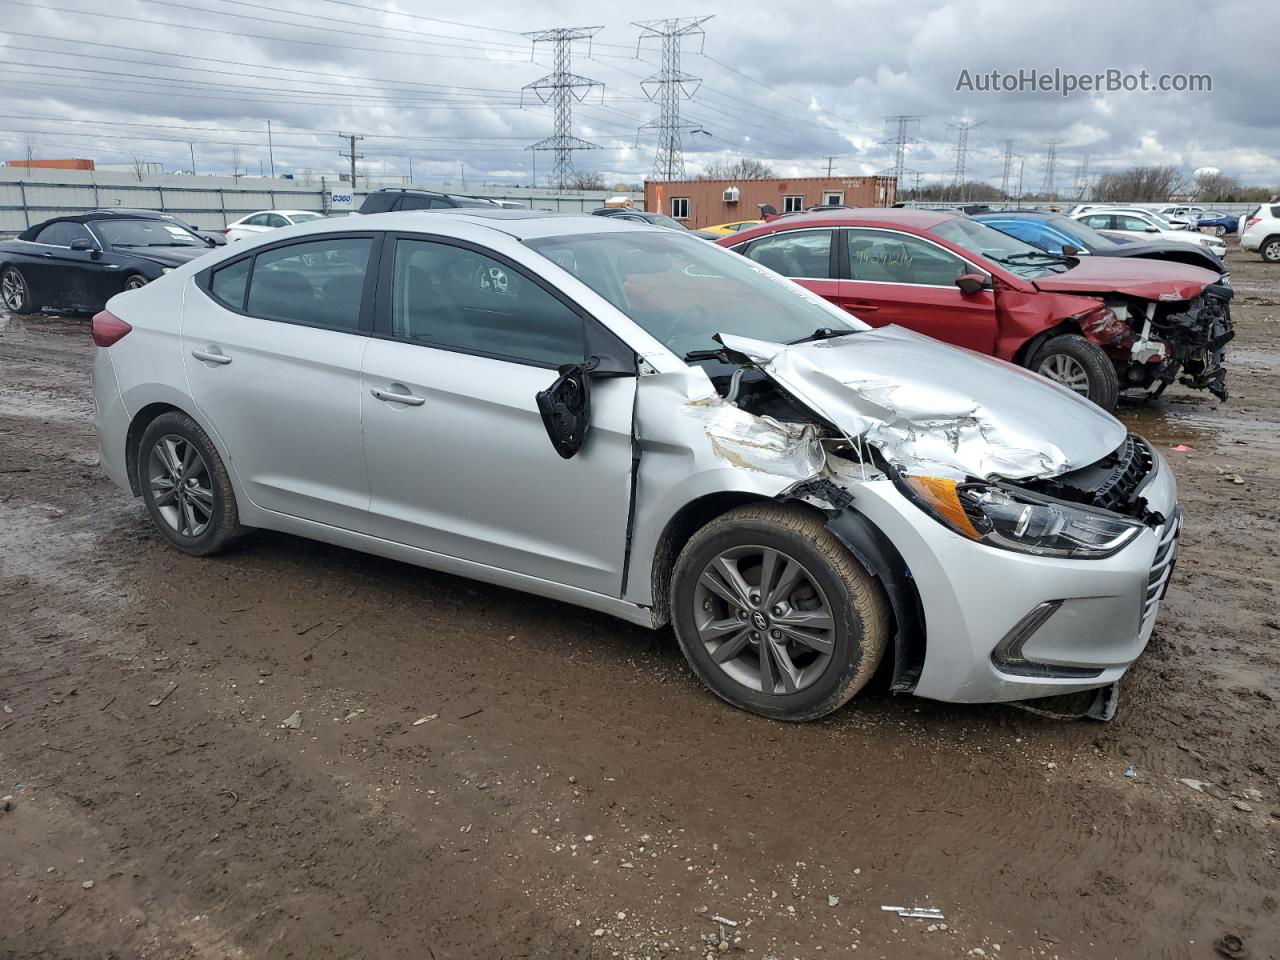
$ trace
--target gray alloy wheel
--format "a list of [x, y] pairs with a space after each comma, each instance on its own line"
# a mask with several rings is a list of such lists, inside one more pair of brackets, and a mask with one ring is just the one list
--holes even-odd
[[30, 301], [29, 287], [20, 271], [12, 267], [8, 267], [0, 275], [0, 297], [6, 309], [14, 313], [26, 313], [31, 312], [32, 308]]
[[1263, 259], [1268, 262], [1273, 263], [1280, 263], [1280, 237], [1268, 239], [1261, 248], [1260, 252]]
[[1065, 386], [1075, 392], [1088, 397], [1090, 387], [1089, 376], [1081, 363], [1073, 357], [1059, 353], [1045, 357], [1036, 369], [1038, 373]]
[[1215, 229], [1215, 235], [1218, 237], [1224, 237], [1227, 232], [1226, 226], [1218, 225]]
[[127, 291], [136, 290], [146, 285], [149, 281], [144, 276], [134, 274], [127, 279], [124, 288]]
[[152, 444], [148, 460], [147, 481], [157, 512], [173, 531], [184, 537], [198, 538], [205, 532], [214, 516], [214, 497], [210, 469], [197, 447], [187, 439], [175, 434], [166, 434]]
[[817, 580], [799, 561], [771, 547], [749, 545], [730, 548], [717, 555], [704, 568], [694, 592], [694, 625], [701, 642], [720, 669], [742, 686], [766, 694], [790, 694], [806, 689], [827, 669], [835, 644], [835, 623], [828, 600]]

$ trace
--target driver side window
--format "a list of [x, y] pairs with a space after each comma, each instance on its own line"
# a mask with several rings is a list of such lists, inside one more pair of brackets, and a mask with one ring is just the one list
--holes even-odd
[[931, 243], [905, 234], [867, 230], [849, 229], [848, 233], [849, 279], [856, 281], [953, 287], [957, 277], [972, 272], [964, 261]]
[[69, 247], [74, 240], [81, 239], [92, 240], [90, 233], [82, 224], [62, 221], [50, 225], [41, 230], [34, 242], [54, 246]]
[[515, 268], [471, 249], [437, 242], [401, 238], [396, 242], [392, 288], [391, 333], [396, 339], [548, 367], [582, 362], [585, 354], [584, 318]]

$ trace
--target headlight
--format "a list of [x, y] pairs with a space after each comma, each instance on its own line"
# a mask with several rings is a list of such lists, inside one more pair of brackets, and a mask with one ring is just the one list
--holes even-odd
[[173, 268], [169, 267], [162, 267], [162, 275], [166, 275], [172, 272]]
[[962, 536], [987, 545], [1033, 555], [1085, 559], [1103, 558], [1113, 555], [1134, 539], [1143, 527], [1142, 523], [1112, 514], [982, 482], [960, 483], [950, 479], [927, 477], [905, 477], [905, 485], [915, 502], [940, 522]]

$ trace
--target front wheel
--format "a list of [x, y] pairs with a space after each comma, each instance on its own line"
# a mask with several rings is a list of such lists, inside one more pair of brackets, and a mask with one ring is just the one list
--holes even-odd
[[1216, 236], [1220, 238], [1225, 236], [1227, 232], [1226, 226], [1218, 225], [1214, 231]]
[[15, 267], [7, 267], [0, 274], [0, 299], [7, 310], [14, 314], [30, 314], [36, 312], [37, 308], [31, 297], [30, 288], [22, 272]]
[[778, 720], [805, 721], [823, 716], [842, 706], [868, 682], [882, 658], [889, 633], [889, 607], [882, 588], [827, 528], [818, 514], [797, 506], [768, 503], [740, 507], [709, 523], [693, 536], [677, 560], [671, 587], [672, 620], [679, 643], [694, 672], [714, 693], [735, 706]]
[[1280, 263], [1280, 237], [1274, 237], [1266, 240], [1261, 246], [1259, 251], [1263, 260], [1270, 263]]
[[1119, 377], [1111, 360], [1100, 347], [1080, 335], [1066, 334], [1053, 337], [1041, 346], [1029, 365], [1032, 370], [1087, 398], [1106, 411], [1113, 411], [1117, 405], [1119, 393]]
[[144, 286], [149, 282], [147, 278], [136, 274], [129, 277], [126, 281], [124, 287], [124, 291], [131, 291], [139, 289]]
[[159, 531], [175, 548], [192, 555], [211, 555], [226, 546], [239, 532], [238, 511], [233, 489], [222, 461], [203, 429], [186, 414], [175, 411], [156, 417], [143, 433], [136, 452], [136, 468], [147, 510]]

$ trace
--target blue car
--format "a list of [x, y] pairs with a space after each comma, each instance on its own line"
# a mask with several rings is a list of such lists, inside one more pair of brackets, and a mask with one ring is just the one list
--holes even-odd
[[1223, 261], [1206, 249], [1193, 244], [1158, 240], [1126, 242], [1129, 238], [1107, 236], [1081, 222], [1056, 213], [1034, 211], [1015, 210], [976, 214], [973, 219], [1061, 257], [1068, 246], [1074, 249], [1074, 254], [1115, 257], [1134, 257], [1184, 263], [1209, 269], [1225, 277], [1227, 273]]
[[1239, 222], [1236, 216], [1230, 215], [1215, 211], [1207, 211], [1197, 219], [1196, 227], [1201, 230], [1212, 228], [1213, 233], [1220, 237], [1229, 233], [1233, 234], [1237, 232]]

